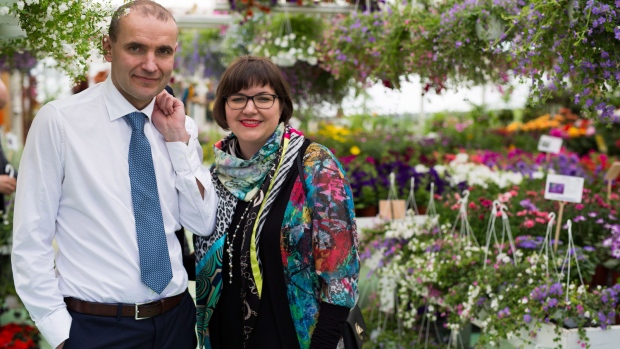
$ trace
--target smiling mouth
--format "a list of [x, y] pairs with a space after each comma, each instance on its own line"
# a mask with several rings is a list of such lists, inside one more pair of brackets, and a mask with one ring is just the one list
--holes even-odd
[[254, 120], [241, 120], [240, 123], [245, 126], [251, 127], [258, 126], [261, 122], [262, 121]]
[[149, 82], [154, 83], [159, 81], [159, 79], [157, 78], [150, 78], [148, 77], [134, 76], [138, 79], [145, 82]]

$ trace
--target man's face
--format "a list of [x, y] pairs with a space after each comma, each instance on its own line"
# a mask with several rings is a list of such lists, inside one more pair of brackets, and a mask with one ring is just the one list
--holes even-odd
[[173, 68], [178, 30], [176, 24], [171, 19], [165, 22], [154, 18], [132, 12], [121, 19], [117, 41], [113, 43], [109, 37], [104, 38], [103, 46], [106, 52], [105, 57], [106, 61], [111, 62], [111, 80], [123, 96], [137, 109], [142, 109], [147, 106], [156, 95], [161, 92], [169, 81]]

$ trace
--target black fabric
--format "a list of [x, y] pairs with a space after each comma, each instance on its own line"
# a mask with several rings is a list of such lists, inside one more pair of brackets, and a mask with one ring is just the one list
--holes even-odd
[[182, 250], [183, 265], [188, 275], [188, 280], [196, 280], [195, 273], [196, 275], [195, 266], [195, 257], [194, 253], [190, 253], [189, 246], [187, 239], [185, 235], [185, 231], [183, 227], [175, 232], [175, 234], [181, 246]]
[[[263, 233], [260, 242], [260, 257], [263, 264], [263, 287], [256, 325], [248, 343], [248, 349], [294, 349], [299, 348], [299, 344], [288, 304], [286, 290], [280, 248], [280, 232], [284, 215], [297, 173], [293, 169], [280, 194], [285, 200], [276, 200], [263, 229]], [[226, 245], [224, 250], [222, 271], [223, 289], [209, 326], [212, 349], [238, 349], [243, 348], [243, 315], [240, 292], [241, 288], [240, 262], [234, 252], [240, 250], [243, 233], [237, 232], [233, 246], [233, 283], [229, 285], [229, 256], [226, 252]], [[231, 237], [248, 203], [239, 200], [228, 233]]]
[[251, 338], [249, 349], [295, 349], [300, 348], [289, 306], [280, 247], [281, 230], [285, 211], [289, 201], [295, 180], [298, 176], [296, 169], [292, 168], [276, 201], [270, 212], [269, 217], [266, 221], [260, 242], [260, 259], [263, 264], [263, 287], [257, 322]]
[[69, 337], [65, 342], [64, 349], [107, 349], [111, 348], [120, 349], [150, 348], [157, 349], [195, 349], [197, 345], [197, 339], [195, 329], [195, 306], [190, 294], [186, 292], [185, 296], [178, 306], [164, 314], [140, 321], [129, 317], [112, 317], [88, 315], [70, 311], [72, 319]]
[[[259, 256], [263, 266], [263, 287], [256, 325], [250, 338], [247, 349], [299, 349], [299, 343], [289, 307], [280, 248], [280, 237], [284, 214], [298, 173], [297, 168], [292, 168], [282, 189], [269, 214], [264, 226], [260, 242]], [[240, 251], [242, 239], [242, 233], [238, 232], [233, 245], [233, 283], [229, 285], [229, 256], [224, 247], [222, 273], [223, 287], [221, 295], [209, 325], [210, 341], [213, 349], [238, 349], [243, 348], [243, 325], [241, 297], [241, 286], [240, 263], [234, 251]], [[231, 237], [248, 203], [239, 200], [228, 231]], [[310, 142], [306, 142], [299, 151], [304, 152]]]
[[361, 349], [364, 342], [369, 338], [366, 325], [360, 307], [356, 304], [350, 311], [345, 324], [343, 328], [343, 342], [345, 349]]
[[342, 335], [342, 330], [348, 316], [350, 309], [346, 307], [323, 302], [320, 304], [319, 315], [315, 329], [313, 333], [311, 342], [310, 349], [335, 349]]
[[[242, 227], [241, 226], [233, 242], [233, 271], [232, 284], [230, 284], [229, 270], [229, 257], [227, 251], [228, 244], [226, 243], [224, 247], [222, 265], [222, 292], [209, 325], [210, 341], [213, 349], [239, 349], [243, 348], [243, 312], [241, 300], [241, 281], [239, 253], [243, 237]], [[236, 227], [249, 202], [238, 201], [232, 220], [227, 233], [231, 239], [234, 234]]]

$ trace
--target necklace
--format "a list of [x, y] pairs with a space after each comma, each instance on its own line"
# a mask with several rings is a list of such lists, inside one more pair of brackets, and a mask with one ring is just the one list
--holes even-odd
[[238, 231], [240, 227], [244, 220], [244, 218], [247, 213], [249, 209], [252, 205], [252, 201], [250, 201], [247, 206], [240, 219], [236, 227], [232, 237], [232, 241], [229, 239], [230, 235], [228, 233], [226, 238], [228, 243], [227, 253], [229, 254], [229, 284], [232, 284], [233, 272], [233, 243], [236, 237]]

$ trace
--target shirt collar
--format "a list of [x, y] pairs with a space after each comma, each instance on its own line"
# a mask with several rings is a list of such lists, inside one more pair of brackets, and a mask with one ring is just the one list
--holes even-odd
[[121, 94], [113, 83], [110, 76], [102, 83], [102, 85], [104, 98], [110, 121], [114, 121], [130, 113], [138, 111], [144, 113], [148, 118], [150, 122], [151, 116], [154, 109], [155, 97], [153, 99], [144, 109], [140, 110], [137, 109]]

